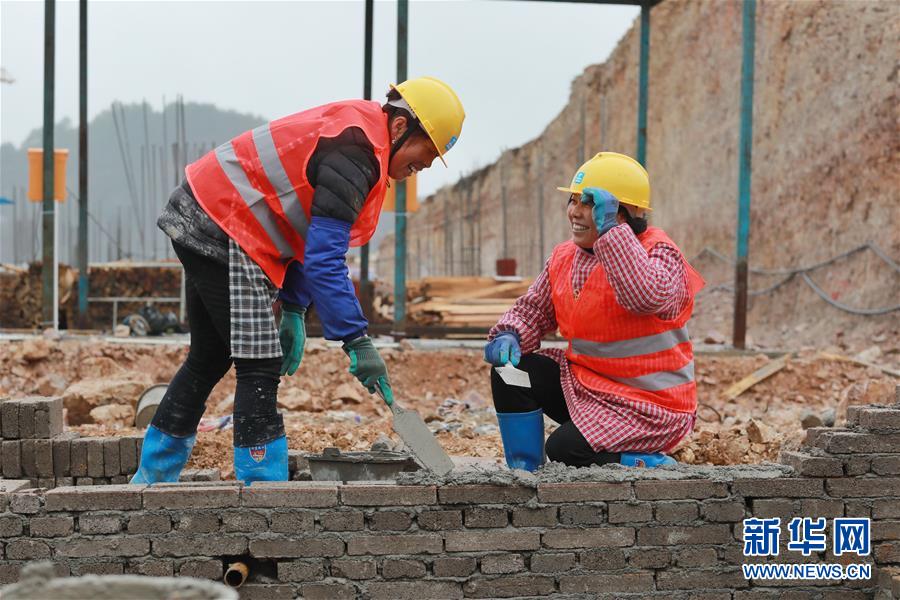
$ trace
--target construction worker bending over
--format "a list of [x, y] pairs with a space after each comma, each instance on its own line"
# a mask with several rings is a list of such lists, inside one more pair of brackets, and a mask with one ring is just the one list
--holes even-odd
[[[536, 470], [546, 457], [575, 467], [611, 463], [649, 467], [676, 462], [665, 454], [693, 430], [696, 410], [696, 390], [692, 346], [685, 326], [691, 315], [694, 295], [703, 287], [703, 279], [687, 262], [676, 245], [661, 229], [647, 226], [646, 214], [650, 209], [649, 175], [636, 160], [621, 154], [603, 151], [580, 167], [567, 188], [557, 188], [568, 193], [567, 213], [572, 239], [555, 247], [545, 267], [529, 289], [490, 331], [484, 359], [496, 367], [511, 363], [530, 375], [531, 388], [506, 385], [495, 369], [491, 369], [492, 392], [507, 463], [512, 468]], [[568, 342], [568, 348], [538, 351], [543, 336], [558, 330]], [[543, 414], [560, 424], [544, 443]]]
[[[339, 101], [282, 118], [245, 132], [186, 167], [186, 182], [175, 190], [157, 224], [168, 235], [185, 270], [187, 307], [192, 342], [187, 359], [174, 377], [146, 433], [134, 484], [177, 480], [191, 452], [209, 393], [234, 363], [237, 379], [234, 403], [234, 467], [238, 481], [287, 480], [287, 443], [283, 421], [275, 406], [280, 375], [293, 375], [301, 362], [305, 340], [305, 312], [314, 303], [328, 340], [342, 340], [350, 361], [350, 372], [372, 393], [380, 391], [390, 405], [393, 397], [386, 367], [367, 332], [367, 322], [354, 293], [345, 258], [349, 247], [366, 244], [376, 229], [389, 178], [399, 180], [428, 167], [453, 147], [461, 132], [465, 112], [455, 92], [442, 81], [424, 76], [391, 87], [386, 104], [360, 100]], [[281, 323], [277, 326], [272, 302], [281, 298]]]

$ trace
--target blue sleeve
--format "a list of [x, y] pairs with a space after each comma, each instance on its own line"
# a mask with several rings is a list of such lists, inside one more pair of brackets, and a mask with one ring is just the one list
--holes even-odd
[[368, 325], [356, 296], [346, 263], [346, 254], [349, 248], [351, 224], [340, 219], [313, 216], [306, 235], [303, 271], [306, 288], [320, 318], [326, 339], [348, 341], [365, 334]]
[[293, 260], [288, 267], [283, 286], [279, 292], [279, 297], [283, 302], [308, 308], [311, 303], [311, 296], [307, 290], [304, 272], [302, 263]]

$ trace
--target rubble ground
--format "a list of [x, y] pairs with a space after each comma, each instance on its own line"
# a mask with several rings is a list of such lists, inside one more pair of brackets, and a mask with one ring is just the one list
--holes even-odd
[[[878, 368], [824, 358], [814, 349], [795, 354], [780, 371], [750, 388], [731, 402], [724, 397], [728, 388], [772, 359], [764, 354], [701, 353], [695, 358], [699, 408], [694, 433], [673, 452], [677, 461], [689, 464], [728, 465], [752, 464], [776, 460], [779, 450], [797, 448], [803, 437], [803, 424], [841, 423], [848, 405], [882, 402], [892, 396], [900, 379]], [[0, 399], [39, 395], [62, 395], [65, 404], [67, 428], [88, 436], [126, 435], [137, 432], [130, 424], [141, 392], [151, 384], [168, 382], [185, 358], [187, 346], [172, 344], [121, 344], [97, 338], [46, 339], [37, 337], [0, 343]], [[400, 347], [381, 350], [390, 371], [398, 401], [419, 411], [450, 455], [476, 457], [502, 457], [502, 447], [490, 398], [489, 369], [476, 349], [417, 350], [402, 343]], [[298, 374], [283, 378], [279, 396], [291, 449], [318, 452], [331, 445], [345, 450], [368, 450], [378, 438], [393, 437], [389, 410], [374, 396], [370, 396], [347, 371], [347, 359], [341, 350], [310, 339]], [[235, 381], [233, 369], [213, 391], [188, 468], [219, 468], [225, 478], [232, 475], [232, 431], [215, 428], [231, 413]], [[880, 356], [882, 364], [893, 365], [900, 356], [893, 346]], [[556, 426], [547, 420], [548, 432]], [[863, 357], [872, 358], [871, 348]]]

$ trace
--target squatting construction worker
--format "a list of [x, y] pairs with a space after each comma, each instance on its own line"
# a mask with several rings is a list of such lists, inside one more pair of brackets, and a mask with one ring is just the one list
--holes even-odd
[[[546, 457], [575, 467], [609, 463], [649, 467], [676, 462], [665, 454], [693, 430], [696, 410], [696, 390], [692, 346], [685, 326], [691, 315], [694, 295], [705, 285], [701, 277], [687, 262], [675, 243], [660, 228], [648, 227], [646, 217], [650, 207], [649, 174], [636, 160], [621, 154], [602, 151], [579, 168], [568, 187], [557, 189], [568, 193], [567, 213], [572, 239], [556, 246], [537, 280], [491, 330], [484, 359], [496, 367], [509, 363], [529, 373], [531, 388], [507, 385], [493, 368], [491, 383], [507, 465], [535, 471]], [[538, 352], [542, 336], [557, 331], [569, 342], [566, 350], [549, 349]], [[544, 443], [543, 414], [560, 424]]]
[[[461, 102], [447, 83], [427, 76], [392, 86], [385, 103], [358, 100], [336, 102], [278, 119], [240, 135], [186, 167], [186, 181], [174, 191], [157, 225], [169, 236], [186, 275], [186, 295], [192, 342], [188, 357], [172, 381], [145, 436], [139, 466], [132, 483], [176, 481], [191, 452], [209, 393], [234, 363], [237, 381], [234, 402], [234, 466], [238, 481], [287, 480], [287, 442], [282, 418], [275, 407], [280, 375], [293, 375], [301, 362], [305, 340], [305, 311], [314, 303], [328, 340], [341, 340], [350, 360], [350, 371], [372, 394], [379, 389], [390, 404], [393, 397], [386, 366], [367, 334], [367, 323], [354, 293], [345, 258], [349, 247], [365, 244], [375, 231], [389, 179], [399, 180], [428, 167], [453, 147], [460, 135], [465, 115]], [[277, 296], [282, 300], [280, 325], [276, 325], [273, 304]]]

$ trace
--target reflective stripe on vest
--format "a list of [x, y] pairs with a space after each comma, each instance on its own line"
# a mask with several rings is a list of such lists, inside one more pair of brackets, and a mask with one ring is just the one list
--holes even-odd
[[294, 252], [291, 246], [278, 227], [276, 220], [276, 216], [265, 201], [265, 195], [251, 185], [244, 170], [236, 156], [233, 144], [229, 142], [216, 148], [215, 154], [219, 164], [225, 174], [276, 247], [282, 259], [293, 258]]
[[694, 362], [691, 361], [680, 369], [673, 371], [660, 371], [633, 378], [618, 378], [605, 375], [610, 379], [619, 383], [643, 390], [648, 391], [660, 391], [686, 384], [694, 381]]
[[612, 342], [597, 342], [581, 339], [573, 339], [571, 343], [572, 352], [586, 356], [601, 358], [624, 358], [655, 353], [671, 349], [682, 343], [689, 341], [689, 335], [686, 327], [680, 328], [653, 335]]
[[252, 132], [252, 137], [263, 169], [270, 182], [276, 191], [284, 213], [294, 230], [304, 239], [309, 225], [301, 203], [287, 174], [282, 164], [274, 142], [269, 123], [255, 128]]

